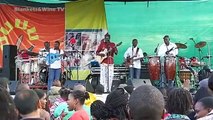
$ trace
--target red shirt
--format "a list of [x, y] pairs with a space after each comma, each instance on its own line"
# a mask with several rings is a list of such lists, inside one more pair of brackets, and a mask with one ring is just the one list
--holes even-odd
[[82, 109], [83, 110], [79, 110], [75, 112], [69, 120], [89, 120], [90, 119], [89, 116], [86, 111]]
[[117, 50], [115, 43], [111, 42], [106, 42], [103, 40], [102, 39], [100, 45], [99, 45], [97, 50], [96, 53], [97, 54], [105, 50], [109, 51], [109, 50], [111, 51], [107, 54], [107, 58], [106, 58], [101, 62], [104, 63], [109, 64], [113, 64], [114, 62], [114, 58], [113, 58], [115, 53]]

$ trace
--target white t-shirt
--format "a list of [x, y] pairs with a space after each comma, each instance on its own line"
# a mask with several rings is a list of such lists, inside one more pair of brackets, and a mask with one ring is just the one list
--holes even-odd
[[[58, 69], [61, 68], [61, 60], [61, 56], [57, 56], [60, 58], [59, 60], [57, 60], [51, 64], [50, 63], [50, 68], [54, 69]], [[64, 54], [63, 50], [60, 50], [60, 53], [59, 52], [59, 50], [51, 49], [50, 48], [50, 53], [58, 54], [56, 53], [60, 54], [60, 55]]]
[[167, 47], [165, 43], [164, 43], [159, 47], [157, 55], [163, 57], [163, 56], [167, 56], [166, 53], [166, 51], [170, 51], [168, 50], [173, 49], [168, 53], [172, 56], [176, 56], [178, 54], [178, 50], [176, 44], [170, 42], [170, 43]]
[[[142, 58], [143, 57], [143, 53], [142, 49], [139, 48], [138, 52], [136, 57], [133, 58], [133, 65], [130, 65], [130, 67], [137, 68], [137, 69], [141, 69], [141, 63], [140, 59], [137, 58]], [[125, 53], [124, 54], [124, 58], [126, 59], [128, 57], [132, 58], [132, 56], [136, 55], [137, 49], [139, 47], [135, 47], [133, 50], [132, 47], [129, 47]], [[138, 59], [139, 60], [134, 60], [134, 59]]]
[[46, 57], [49, 52], [44, 48], [42, 48], [41, 50], [40, 48], [39, 55], [41, 57]]

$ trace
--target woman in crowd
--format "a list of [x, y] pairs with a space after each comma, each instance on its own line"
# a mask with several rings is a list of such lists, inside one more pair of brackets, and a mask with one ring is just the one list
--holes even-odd
[[84, 92], [79, 90], [76, 90], [72, 91], [69, 95], [69, 100], [67, 101], [68, 107], [70, 111], [75, 110], [75, 112], [71, 117], [69, 120], [89, 120], [90, 118], [86, 111], [83, 108], [84, 103], [86, 99], [89, 99], [89, 95], [88, 92]]
[[0, 119], [3, 120], [18, 120], [18, 116], [15, 105], [12, 98], [4, 87], [0, 86]]
[[45, 120], [50, 120], [50, 114], [45, 110], [47, 101], [46, 97], [47, 98], [46, 92], [45, 94], [44, 91], [40, 89], [35, 89], [37, 90], [34, 90], [37, 94], [39, 98], [40, 107], [39, 105], [39, 107], [41, 119], [42, 118]]
[[186, 115], [188, 114], [192, 111], [190, 111], [192, 108], [192, 98], [189, 92], [189, 91], [186, 90], [182, 88], [175, 88], [171, 90], [168, 94], [168, 98], [166, 108], [169, 114], [170, 114], [165, 120], [181, 119], [182, 120], [190, 120], [188, 116]]
[[94, 101], [91, 105], [91, 109], [90, 107], [92, 118], [93, 116], [93, 120], [104, 120], [102, 118], [104, 115], [102, 110], [104, 106], [104, 104], [101, 100], [98, 100]]

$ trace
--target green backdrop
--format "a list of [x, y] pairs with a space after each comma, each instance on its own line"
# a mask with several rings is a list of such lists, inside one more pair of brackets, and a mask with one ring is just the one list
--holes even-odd
[[[201, 57], [208, 55], [208, 49], [213, 50], [213, 1], [208, 1], [180, 2], [150, 2], [148, 5], [147, 2], [126, 2], [128, 3], [120, 2], [105, 2], [105, 6], [109, 33], [111, 34], [111, 40], [117, 43], [123, 40], [123, 44], [118, 48], [119, 54], [115, 58], [115, 64], [121, 64], [123, 61], [123, 55], [127, 48], [131, 46], [131, 42], [133, 38], [137, 38], [139, 41], [139, 46], [143, 51], [148, 53], [148, 55], [155, 55], [154, 50], [158, 43], [163, 44], [163, 35], [169, 35], [172, 42], [186, 43], [188, 49], [179, 49], [179, 56], [181, 56], [189, 58], [194, 56], [199, 57], [198, 49], [193, 46], [195, 45], [190, 38], [194, 38], [195, 42], [206, 41], [207, 45], [204, 47], [202, 49]], [[210, 63], [213, 63], [213, 57]], [[204, 59], [206, 63], [208, 59]], [[211, 56], [213, 53], [211, 51]]]

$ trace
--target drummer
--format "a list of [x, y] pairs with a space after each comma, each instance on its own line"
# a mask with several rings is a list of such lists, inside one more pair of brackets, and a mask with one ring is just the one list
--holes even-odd
[[40, 49], [39, 54], [39, 64], [45, 64], [45, 59], [50, 50], [50, 42], [46, 41], [45, 43], [44, 41], [44, 48]]
[[161, 57], [161, 72], [160, 83], [160, 87], [165, 87], [165, 82], [167, 86], [168, 84], [168, 87], [173, 87], [174, 80], [166, 80], [166, 78], [164, 70], [164, 56], [176, 56], [178, 54], [178, 50], [176, 44], [175, 44], [171, 42], [170, 43], [170, 39], [168, 35], [165, 35], [163, 38], [164, 42], [159, 48], [157, 54], [157, 55]]

